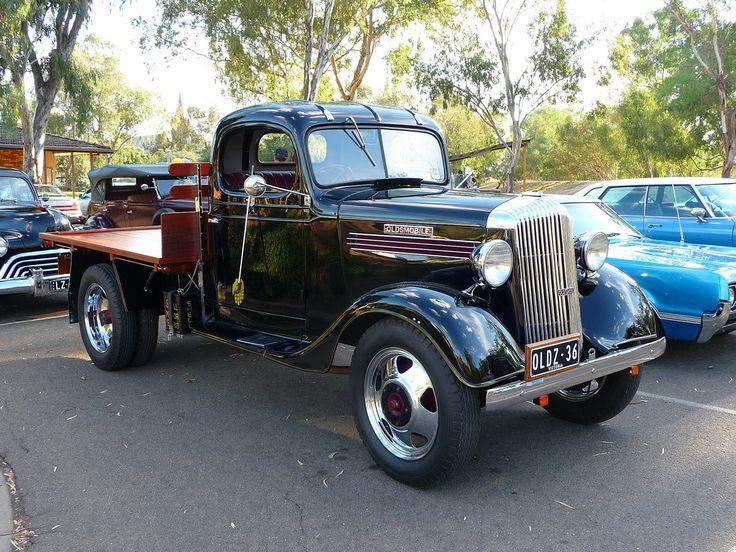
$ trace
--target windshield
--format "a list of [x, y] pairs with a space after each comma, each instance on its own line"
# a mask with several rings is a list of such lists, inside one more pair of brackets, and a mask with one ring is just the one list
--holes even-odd
[[34, 204], [36, 201], [31, 187], [28, 182], [21, 178], [5, 176], [0, 176], [0, 205], [15, 204]]
[[62, 191], [57, 187], [53, 185], [38, 185], [37, 190], [39, 194], [47, 194], [50, 196], [59, 196], [66, 197], [63, 191]]
[[722, 184], [704, 185], [698, 186], [698, 189], [707, 203], [709, 204], [716, 216], [736, 217], [736, 183], [730, 184]]
[[194, 185], [195, 183], [193, 179], [187, 179], [172, 177], [156, 177], [154, 180], [156, 189], [161, 197], [165, 197], [169, 195], [173, 186], [178, 185]]
[[639, 233], [623, 219], [604, 204], [598, 203], [568, 203], [564, 205], [571, 217], [573, 222], [573, 234], [576, 236], [588, 232], [602, 232], [609, 236], [621, 235], [637, 237], [642, 237]]
[[316, 131], [310, 134], [308, 140], [308, 153], [317, 184], [324, 186], [331, 186], [391, 178], [418, 178], [430, 183], [443, 184], [446, 179], [445, 163], [440, 143], [435, 136], [427, 132], [404, 130], [366, 128], [327, 129]]

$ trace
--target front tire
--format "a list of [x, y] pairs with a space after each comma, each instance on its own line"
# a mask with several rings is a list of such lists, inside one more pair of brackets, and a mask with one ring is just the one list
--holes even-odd
[[391, 477], [408, 485], [426, 487], [440, 483], [460, 467], [469, 461], [477, 446], [480, 429], [480, 406], [477, 392], [460, 383], [434, 345], [424, 334], [409, 324], [396, 320], [384, 320], [370, 327], [358, 342], [351, 365], [350, 382], [355, 422], [362, 440], [375, 462]]
[[137, 329], [136, 317], [134, 313], [126, 311], [113, 269], [109, 264], [97, 264], [88, 268], [83, 275], [80, 282], [78, 301], [78, 319], [83, 342], [92, 362], [99, 368], [108, 371], [120, 370], [128, 366], [135, 352]]
[[600, 423], [613, 418], [627, 407], [637, 392], [640, 381], [640, 374], [633, 375], [632, 370], [627, 369], [550, 395], [548, 404], [545, 408], [553, 416], [571, 422], [586, 425]]

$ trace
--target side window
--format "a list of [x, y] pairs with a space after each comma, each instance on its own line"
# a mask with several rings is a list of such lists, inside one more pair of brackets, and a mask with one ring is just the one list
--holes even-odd
[[257, 153], [258, 164], [293, 164], [295, 160], [294, 149], [291, 140], [287, 134], [278, 132], [273, 132], [262, 135], [258, 142]]
[[647, 215], [653, 216], [672, 217], [683, 217], [690, 216], [690, 211], [694, 208], [703, 206], [690, 186], [682, 185], [664, 185], [650, 188], [649, 199], [647, 203]]
[[600, 198], [612, 208], [618, 214], [624, 216], [630, 216], [643, 215], [644, 211], [644, 201], [646, 188], [643, 186], [622, 186], [610, 188], [604, 192]]

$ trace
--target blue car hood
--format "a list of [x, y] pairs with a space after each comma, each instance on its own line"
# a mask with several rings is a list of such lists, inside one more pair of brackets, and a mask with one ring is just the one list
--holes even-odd
[[624, 261], [628, 266], [632, 263], [640, 263], [650, 265], [661, 265], [670, 268], [676, 267], [684, 269], [704, 270], [717, 273], [730, 283], [736, 282], [736, 248], [707, 245], [690, 244], [644, 238], [626, 237], [611, 237], [610, 241], [609, 258], [612, 264], [618, 266], [617, 261]]

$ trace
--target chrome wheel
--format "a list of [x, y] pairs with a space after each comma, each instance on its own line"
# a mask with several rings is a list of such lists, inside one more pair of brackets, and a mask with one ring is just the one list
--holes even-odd
[[597, 395], [603, 387], [606, 377], [602, 377], [573, 387], [557, 391], [557, 395], [567, 400], [574, 402], [586, 401]]
[[87, 289], [84, 302], [85, 324], [85, 328], [89, 341], [96, 351], [100, 353], [104, 353], [109, 349], [113, 331], [112, 314], [109, 308], [109, 303], [104, 289], [98, 284], [94, 283]]
[[405, 460], [417, 460], [426, 455], [431, 449], [436, 437], [438, 426], [438, 409], [433, 384], [427, 372], [417, 358], [403, 349], [395, 348], [387, 348], [378, 352], [370, 361], [364, 377], [364, 395], [366, 411], [373, 431], [383, 446], [396, 457]]

